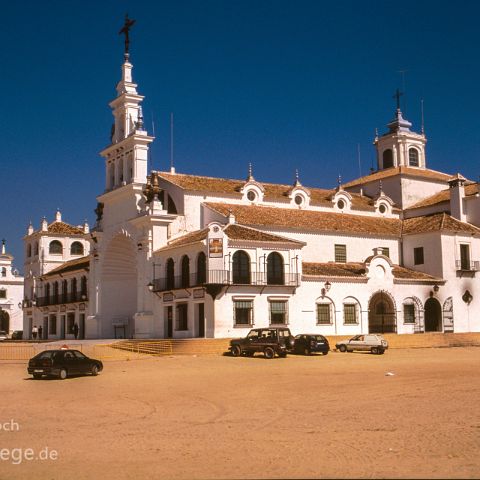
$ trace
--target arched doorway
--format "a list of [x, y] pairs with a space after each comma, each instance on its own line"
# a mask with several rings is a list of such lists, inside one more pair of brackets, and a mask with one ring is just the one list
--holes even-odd
[[396, 333], [396, 314], [393, 300], [388, 292], [381, 291], [374, 294], [371, 298], [369, 304], [369, 333]]
[[134, 333], [134, 315], [137, 311], [137, 277], [136, 252], [133, 243], [130, 238], [120, 234], [112, 239], [106, 250], [101, 267], [99, 312], [101, 321], [101, 337], [106, 338], [131, 338]]
[[424, 311], [425, 325], [425, 332], [442, 332], [442, 311], [441, 306], [437, 299], [430, 297], [425, 303]]
[[4, 310], [0, 310], [0, 331], [4, 331], [8, 334], [9, 333], [10, 325], [10, 317], [8, 313]]

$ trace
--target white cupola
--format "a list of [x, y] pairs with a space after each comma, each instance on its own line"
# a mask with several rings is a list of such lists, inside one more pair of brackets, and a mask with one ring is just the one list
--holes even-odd
[[402, 94], [397, 90], [395, 97], [397, 100], [397, 107], [394, 118], [388, 125], [389, 131], [383, 135], [379, 136], [377, 132], [374, 142], [377, 152], [377, 160], [378, 170], [401, 166], [417, 168], [426, 168], [426, 162], [425, 147], [427, 140], [422, 128], [422, 133], [417, 133], [410, 130], [412, 124], [408, 120], [404, 119], [400, 107], [400, 97]]

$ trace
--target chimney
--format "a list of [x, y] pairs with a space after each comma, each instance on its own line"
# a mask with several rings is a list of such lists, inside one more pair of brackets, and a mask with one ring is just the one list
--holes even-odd
[[89, 223], [88, 225], [86, 218], [83, 225], [83, 233], [88, 234], [90, 230], [89, 229]]
[[466, 221], [466, 216], [464, 212], [464, 207], [463, 203], [465, 196], [465, 192], [464, 185], [466, 180], [461, 174], [457, 173], [454, 177], [450, 178], [448, 182], [450, 189], [450, 212], [452, 217], [458, 220], [462, 221]]
[[231, 210], [229, 211], [228, 220], [228, 224], [235, 224], [235, 216]]

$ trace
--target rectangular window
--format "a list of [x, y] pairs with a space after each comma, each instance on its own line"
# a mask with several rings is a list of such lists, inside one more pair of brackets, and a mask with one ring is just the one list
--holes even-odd
[[335, 262], [342, 263], [346, 263], [347, 259], [346, 254], [346, 245], [336, 244], [335, 245]]
[[403, 305], [404, 311], [404, 323], [415, 323], [415, 308], [413, 304], [405, 304]]
[[460, 247], [460, 258], [461, 270], [470, 270], [470, 252], [469, 245], [467, 244], [461, 244]]
[[287, 301], [269, 301], [270, 309], [270, 324], [287, 324], [288, 322]]
[[381, 247], [382, 249], [382, 254], [385, 256], [390, 258], [390, 256], [389, 247]]
[[424, 264], [424, 251], [423, 247], [416, 247], [418, 248], [414, 248], [414, 265], [419, 265]]
[[57, 319], [56, 315], [50, 315], [49, 324], [49, 334], [54, 335], [58, 334], [57, 333]]
[[0, 292], [0, 299], [6, 299], [7, 295], [7, 293], [6, 289], [1, 289]]
[[253, 325], [253, 300], [236, 300], [233, 302], [234, 306], [234, 325], [239, 326], [246, 326]]
[[330, 304], [317, 304], [317, 324], [331, 324], [331, 308]]
[[176, 330], [188, 330], [188, 304], [180, 304], [177, 306], [176, 325]]
[[357, 314], [356, 304], [344, 304], [344, 323], [347, 324], [356, 324], [358, 323]]

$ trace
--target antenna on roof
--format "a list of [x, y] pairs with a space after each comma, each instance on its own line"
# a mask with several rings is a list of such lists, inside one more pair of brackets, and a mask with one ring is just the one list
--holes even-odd
[[359, 173], [360, 177], [362, 177], [361, 160], [361, 154], [360, 147], [360, 143], [357, 143], [357, 153], [358, 159]]
[[174, 158], [174, 129], [174, 117], [172, 112], [170, 115], [170, 173], [174, 174], [175, 173], [174, 162], [173, 158]]
[[425, 133], [424, 124], [424, 99], [421, 99], [421, 133], [423, 134]]
[[[150, 163], [150, 169], [153, 170], [154, 168], [153, 155], [153, 151], [152, 146], [154, 145], [151, 145], [148, 151], [149, 151]], [[151, 112], [152, 134], [152, 136], [155, 137], [155, 126], [154, 121], [153, 112]]]

